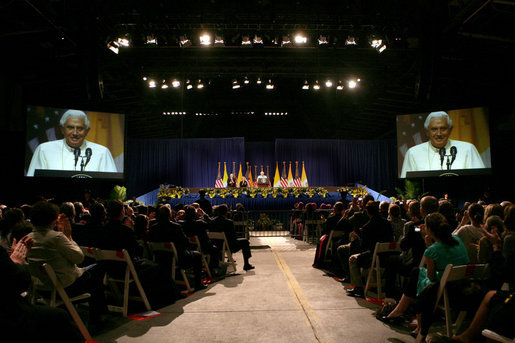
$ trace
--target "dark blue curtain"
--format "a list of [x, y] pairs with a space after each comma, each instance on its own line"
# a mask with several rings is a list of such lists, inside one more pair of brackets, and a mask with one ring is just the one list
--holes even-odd
[[380, 190], [387, 189], [393, 189], [395, 180], [396, 164], [395, 144], [393, 140], [356, 141], [336, 140], [293, 139], [277, 139], [275, 146], [275, 157], [280, 161], [292, 161], [292, 173], [295, 173], [295, 161], [299, 161], [299, 174], [301, 170], [302, 161], [304, 161], [306, 172], [310, 186], [339, 186], [354, 182], [365, 184], [374, 189]]
[[299, 174], [304, 160], [309, 186], [339, 186], [356, 182], [364, 184], [375, 190], [393, 190], [396, 177], [396, 154], [394, 141], [386, 140], [362, 141], [296, 139], [278, 139], [274, 142], [253, 142], [245, 143], [244, 138], [218, 138], [211, 139], [133, 140], [129, 140], [127, 158], [127, 184], [129, 196], [143, 194], [157, 188], [159, 184], [167, 183], [191, 188], [202, 187], [213, 187], [217, 174], [218, 162], [222, 162], [222, 174], [223, 172], [223, 161], [227, 162], [228, 173], [232, 172], [232, 161], [236, 162], [236, 173], [240, 162], [245, 166], [245, 162], [260, 166], [270, 165], [270, 178], [274, 177], [276, 160], [280, 162], [280, 171], [282, 171], [282, 161], [292, 161], [292, 173], [295, 174], [295, 161], [299, 161]]
[[181, 139], [159, 140], [129, 140], [126, 169], [127, 169], [127, 185], [130, 195], [140, 195], [149, 191], [164, 183], [188, 187], [214, 187], [218, 169], [218, 162], [222, 162], [221, 171], [223, 175], [223, 161], [228, 162], [227, 168], [229, 174], [232, 169], [232, 161], [239, 162], [244, 162], [244, 138], [223, 138], [221, 139]]

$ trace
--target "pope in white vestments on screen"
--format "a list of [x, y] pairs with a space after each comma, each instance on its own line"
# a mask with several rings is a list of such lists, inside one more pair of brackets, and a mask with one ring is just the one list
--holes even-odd
[[[85, 164], [83, 171], [102, 172], [117, 172], [116, 165], [109, 149], [99, 144], [90, 142], [85, 139], [89, 131], [90, 124], [86, 114], [82, 111], [74, 110], [68, 110], [62, 116], [60, 122], [60, 129], [64, 136], [64, 139], [42, 143], [36, 149], [33, 156], [26, 176], [34, 176], [35, 170], [39, 169], [71, 171], [81, 171], [81, 164]], [[91, 153], [89, 160], [87, 157], [89, 148]]]
[[[441, 111], [429, 113], [424, 124], [429, 141], [417, 145], [409, 148], [405, 156], [400, 177], [405, 178], [407, 172], [415, 171], [447, 170], [447, 160], [453, 161], [450, 170], [486, 168], [475, 146], [471, 143], [449, 139], [452, 129], [452, 121], [446, 112]], [[440, 152], [441, 148], [445, 148], [445, 156], [442, 163]], [[451, 149], [455, 147], [455, 155], [453, 159]]]

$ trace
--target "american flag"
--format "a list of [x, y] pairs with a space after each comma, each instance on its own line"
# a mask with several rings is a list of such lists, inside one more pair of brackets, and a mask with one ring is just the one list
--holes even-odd
[[221, 179], [220, 164], [221, 164], [219, 161], [218, 166], [218, 171], [217, 178], [215, 182], [215, 188], [224, 188], [224, 184], [222, 178]]
[[301, 180], [299, 174], [298, 165], [298, 161], [294, 162], [296, 163], [295, 177], [293, 181], [293, 183], [294, 187], [301, 187]]
[[281, 187], [288, 187], [288, 181], [286, 177], [286, 163], [287, 162], [283, 161], [283, 169], [280, 182]]

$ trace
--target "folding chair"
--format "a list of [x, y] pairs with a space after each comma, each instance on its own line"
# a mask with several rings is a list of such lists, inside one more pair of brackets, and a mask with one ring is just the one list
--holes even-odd
[[311, 243], [313, 242], [321, 236], [323, 221], [319, 219], [305, 219], [303, 227], [304, 227], [302, 239], [307, 242]]
[[336, 240], [344, 237], [345, 236], [345, 232], [340, 230], [331, 230], [327, 238], [327, 242], [324, 253], [324, 262], [327, 262], [331, 260], [327, 257], [332, 251], [333, 245]]
[[179, 267], [179, 271], [183, 280], [178, 282], [176, 279], [176, 273], [178, 266], [178, 255], [177, 251], [173, 242], [149, 242], [149, 246], [152, 253], [155, 259], [155, 252], [160, 251], [168, 253], [172, 256], [172, 278], [176, 284], [184, 285], [188, 293], [192, 293], [194, 291], [191, 287], [185, 271], [185, 270]]
[[515, 338], [512, 339], [501, 335], [495, 332], [488, 329], [484, 329], [483, 331], [482, 329], [482, 335], [487, 338], [494, 341], [504, 343], [513, 343], [515, 342]]
[[202, 257], [202, 262], [205, 269], [206, 273], [210, 279], [212, 279], [212, 275], [209, 266], [209, 260], [210, 256], [203, 253], [198, 236], [189, 237], [189, 239], [190, 245], [194, 246], [195, 250], [201, 253]]
[[377, 241], [372, 258], [372, 263], [369, 269], [367, 280], [364, 292], [364, 297], [366, 298], [367, 293], [372, 285], [372, 278], [375, 270], [377, 292], [377, 296], [378, 300], [383, 299], [382, 288], [381, 268], [380, 263], [380, 254], [388, 252], [401, 252], [400, 244], [397, 242], [386, 242], [382, 243]]
[[232, 256], [232, 253], [229, 246], [226, 236], [224, 232], [208, 232], [208, 237], [212, 240], [217, 240], [222, 241], [222, 250], [221, 248], [222, 257], [221, 262], [226, 263], [227, 263], [233, 268], [233, 272], [236, 272], [236, 263]]
[[486, 264], [454, 266], [452, 264], [448, 264], [444, 271], [444, 272], [440, 281], [435, 304], [434, 311], [438, 308], [442, 308], [440, 305], [440, 301], [443, 295], [444, 302], [443, 309], [445, 313], [447, 336], [451, 337], [455, 333], [458, 331], [466, 315], [467, 311], [462, 311], [460, 312], [454, 325], [453, 326], [451, 309], [447, 287], [447, 283], [449, 282], [473, 278], [481, 279], [485, 277]]
[[[73, 304], [75, 302], [82, 301], [91, 297], [90, 293], [84, 293], [75, 297], [70, 298], [67, 294], [65, 289], [57, 277], [51, 265], [47, 263], [43, 263], [42, 265], [29, 265], [29, 270], [32, 276], [32, 291], [31, 300], [33, 304], [35, 304], [38, 291], [50, 291], [50, 299], [45, 303], [52, 307], [57, 307], [64, 304], [85, 340], [88, 341], [92, 341], [92, 337], [86, 327], [79, 315]], [[56, 294], [58, 294], [61, 300], [57, 300]]]
[[[106, 281], [115, 289], [115, 294], [119, 294], [118, 288], [114, 285], [118, 283], [123, 283], [124, 287], [122, 306], [118, 306], [110, 305], [108, 306], [110, 310], [121, 311], [126, 318], [128, 311], [128, 299], [142, 301], [147, 311], [151, 310], [150, 304], [143, 288], [129, 254], [124, 248], [122, 251], [112, 250], [108, 250], [94, 249], [97, 261], [112, 261], [126, 264], [124, 278], [120, 279], [110, 276], [106, 272]], [[129, 296], [130, 285], [134, 281], [140, 295], [141, 296], [135, 297]]]

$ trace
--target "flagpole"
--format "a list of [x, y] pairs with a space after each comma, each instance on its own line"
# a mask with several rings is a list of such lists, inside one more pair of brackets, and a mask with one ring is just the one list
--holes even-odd
[[266, 166], [267, 170], [267, 174], [266, 175], [270, 186], [269, 170], [269, 165]]

